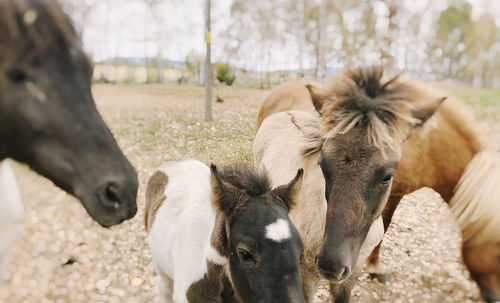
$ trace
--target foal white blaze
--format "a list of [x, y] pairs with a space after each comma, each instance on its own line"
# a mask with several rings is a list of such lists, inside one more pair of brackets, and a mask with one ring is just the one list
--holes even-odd
[[286, 240], [290, 238], [291, 237], [291, 233], [289, 223], [285, 220], [280, 218], [275, 222], [270, 224], [265, 228], [266, 232], [266, 238], [267, 238], [276, 242], [281, 242]]

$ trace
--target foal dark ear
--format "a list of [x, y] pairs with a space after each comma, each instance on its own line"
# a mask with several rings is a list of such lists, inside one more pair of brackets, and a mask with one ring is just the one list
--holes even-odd
[[324, 102], [331, 94], [328, 89], [324, 88], [326, 87], [310, 84], [306, 84], [306, 88], [308, 89], [311, 96], [311, 99], [314, 106], [317, 112], [321, 115]]
[[442, 97], [419, 106], [413, 110], [413, 117], [418, 119], [422, 122], [419, 124], [422, 124], [426, 122], [438, 109], [443, 102], [448, 98], [446, 97]]
[[296, 201], [296, 197], [302, 185], [303, 174], [304, 170], [301, 168], [297, 171], [297, 175], [287, 184], [279, 186], [271, 191], [271, 195], [276, 198], [283, 202], [285, 207], [290, 211], [293, 207]]
[[217, 169], [216, 165], [211, 164], [210, 168], [211, 170], [211, 184], [213, 196], [212, 198], [214, 207], [227, 215], [231, 213], [232, 210], [235, 206], [235, 199], [230, 198], [238, 192], [238, 189], [232, 185], [222, 180]]

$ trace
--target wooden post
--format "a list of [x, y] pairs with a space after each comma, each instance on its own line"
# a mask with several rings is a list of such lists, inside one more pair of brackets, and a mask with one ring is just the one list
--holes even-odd
[[212, 0], [206, 0], [205, 9], [205, 18], [206, 38], [206, 48], [205, 71], [205, 121], [212, 121], [212, 76], [211, 53], [211, 39], [210, 2]]

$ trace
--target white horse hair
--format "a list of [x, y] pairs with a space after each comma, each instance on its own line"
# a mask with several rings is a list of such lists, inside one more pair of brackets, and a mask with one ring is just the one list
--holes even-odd
[[210, 242], [210, 237], [215, 224], [216, 213], [211, 204], [206, 202], [211, 200], [210, 170], [207, 166], [197, 160], [171, 162], [159, 170], [170, 177], [164, 192], [168, 200], [158, 208], [148, 234], [148, 242], [156, 271], [159, 275], [158, 292], [162, 302], [171, 302], [173, 291], [178, 303], [188, 302], [185, 295], [190, 285], [199, 280], [207, 273], [207, 261], [222, 265], [226, 263], [227, 259], [219, 255]]
[[11, 251], [19, 235], [19, 224], [22, 223], [24, 210], [17, 182], [13, 171], [8, 160], [0, 161], [0, 279], [5, 272], [7, 268]]

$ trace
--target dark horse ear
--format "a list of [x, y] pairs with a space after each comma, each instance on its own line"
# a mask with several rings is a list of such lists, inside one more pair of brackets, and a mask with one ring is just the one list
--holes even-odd
[[227, 215], [229, 215], [232, 211], [236, 205], [233, 197], [239, 190], [231, 184], [222, 180], [217, 169], [216, 165], [212, 164], [210, 165], [211, 172], [211, 184], [213, 196], [213, 200], [212, 202], [215, 208], [220, 211]]
[[296, 176], [287, 184], [279, 186], [271, 191], [271, 195], [276, 198], [283, 202], [285, 207], [290, 211], [293, 207], [295, 203], [297, 195], [302, 185], [303, 173], [304, 171], [301, 167], [297, 172]]
[[310, 84], [306, 84], [306, 88], [308, 89], [311, 96], [311, 99], [314, 106], [317, 112], [321, 115], [324, 102], [331, 94], [326, 88], [321, 86]]
[[413, 117], [418, 119], [422, 122], [419, 123], [422, 124], [426, 122], [438, 109], [441, 104], [448, 98], [446, 97], [443, 97], [436, 99], [419, 106], [413, 110]]

